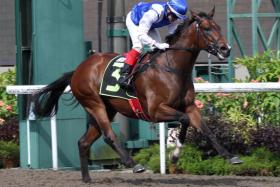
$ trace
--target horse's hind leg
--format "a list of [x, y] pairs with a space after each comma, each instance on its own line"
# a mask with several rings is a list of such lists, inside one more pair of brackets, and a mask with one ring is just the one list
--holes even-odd
[[192, 105], [186, 108], [186, 112], [189, 118], [191, 125], [198, 129], [200, 131], [206, 136], [208, 137], [208, 138], [211, 142], [214, 148], [216, 149], [220, 156], [224, 157], [224, 158], [228, 159], [231, 164], [235, 164], [242, 163], [242, 161], [237, 157], [235, 157], [231, 154], [223, 147], [219, 144], [217, 138], [207, 126], [206, 124], [202, 122], [201, 116], [199, 110], [195, 105]]
[[[95, 117], [96, 121], [102, 132], [104, 136], [104, 140], [111, 148], [117, 152], [120, 157], [122, 163], [127, 167], [134, 167], [134, 172], [142, 172], [146, 169], [142, 166], [138, 165], [137, 166], [135, 162], [129, 155], [121, 146], [115, 134], [112, 129], [111, 125], [111, 121], [113, 118], [116, 112], [111, 110], [110, 112], [107, 108], [107, 111], [102, 101], [99, 101], [103, 104], [99, 104], [95, 103], [87, 106], [91, 106], [91, 108], [87, 107], [86, 108], [86, 109], [91, 115]], [[90, 103], [89, 101], [88, 104]]]
[[[119, 142], [116, 136], [115, 137], [115, 141], [111, 141], [114, 140], [109, 137], [105, 137], [104, 140], [108, 145], [112, 147], [112, 149], [116, 151], [119, 155], [121, 158], [121, 162], [127, 167], [133, 167], [133, 172], [136, 173], [140, 173], [145, 171], [145, 168], [141, 165], [136, 163], [129, 155], [126, 150], [125, 150], [121, 147]], [[113, 109], [109, 107], [108, 106], [107, 111], [108, 117], [110, 121], [112, 121], [116, 113], [117, 112]]]
[[82, 180], [87, 183], [91, 181], [88, 170], [88, 163], [90, 148], [94, 141], [98, 139], [101, 135], [101, 132], [99, 127], [96, 122], [96, 120], [92, 117], [90, 117], [89, 122], [89, 126], [86, 133], [82, 136], [78, 142], [79, 153], [80, 157], [81, 170], [82, 176]]

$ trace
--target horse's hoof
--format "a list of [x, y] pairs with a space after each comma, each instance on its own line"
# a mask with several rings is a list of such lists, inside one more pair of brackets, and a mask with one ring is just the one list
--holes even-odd
[[244, 162], [238, 157], [236, 156], [234, 157], [233, 157], [230, 159], [229, 160], [230, 164], [240, 164]]
[[176, 164], [179, 158], [176, 156], [175, 157], [172, 151], [169, 155], [169, 158], [172, 164]]
[[83, 177], [83, 179], [82, 179], [84, 183], [91, 183], [91, 178], [89, 177]]
[[138, 164], [136, 165], [135, 165], [133, 169], [133, 173], [141, 173], [145, 171], [146, 170], [145, 167], [141, 166], [143, 165]]

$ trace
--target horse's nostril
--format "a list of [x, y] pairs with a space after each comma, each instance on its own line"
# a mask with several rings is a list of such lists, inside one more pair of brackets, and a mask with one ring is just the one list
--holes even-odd
[[231, 49], [229, 49], [225, 46], [222, 46], [220, 49], [221, 51], [226, 52]]
[[231, 51], [231, 47], [228, 45], [221, 45], [219, 50], [221, 54], [225, 57], [228, 57], [229, 56]]

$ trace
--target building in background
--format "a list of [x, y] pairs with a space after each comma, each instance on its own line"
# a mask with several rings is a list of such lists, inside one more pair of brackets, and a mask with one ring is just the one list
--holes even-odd
[[0, 0], [0, 40], [1, 38], [0, 47], [0, 65], [3, 69], [3, 67], [11, 66], [15, 65], [16, 61], [16, 57], [15, 36], [15, 14], [14, 10], [15, 10], [14, 4], [14, 0]]

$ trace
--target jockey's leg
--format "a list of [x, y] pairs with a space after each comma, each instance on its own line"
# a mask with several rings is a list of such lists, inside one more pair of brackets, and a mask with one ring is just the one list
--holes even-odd
[[134, 49], [131, 49], [126, 55], [126, 59], [124, 67], [121, 69], [119, 81], [120, 85], [125, 88], [129, 88], [130, 87], [128, 78], [127, 78], [128, 76], [131, 72], [133, 67], [137, 61], [138, 58], [140, 54], [141, 53]]
[[135, 25], [131, 19], [131, 13], [128, 13], [127, 17], [126, 18], [126, 26], [129, 32], [130, 37], [132, 42], [132, 49], [127, 53], [126, 58], [125, 64], [120, 73], [121, 75], [118, 81], [121, 86], [127, 89], [130, 89], [129, 80], [127, 80], [127, 77], [130, 73], [133, 67], [137, 61], [137, 59], [139, 56], [141, 52], [143, 47], [141, 42], [138, 37], [139, 36], [138, 25]]

